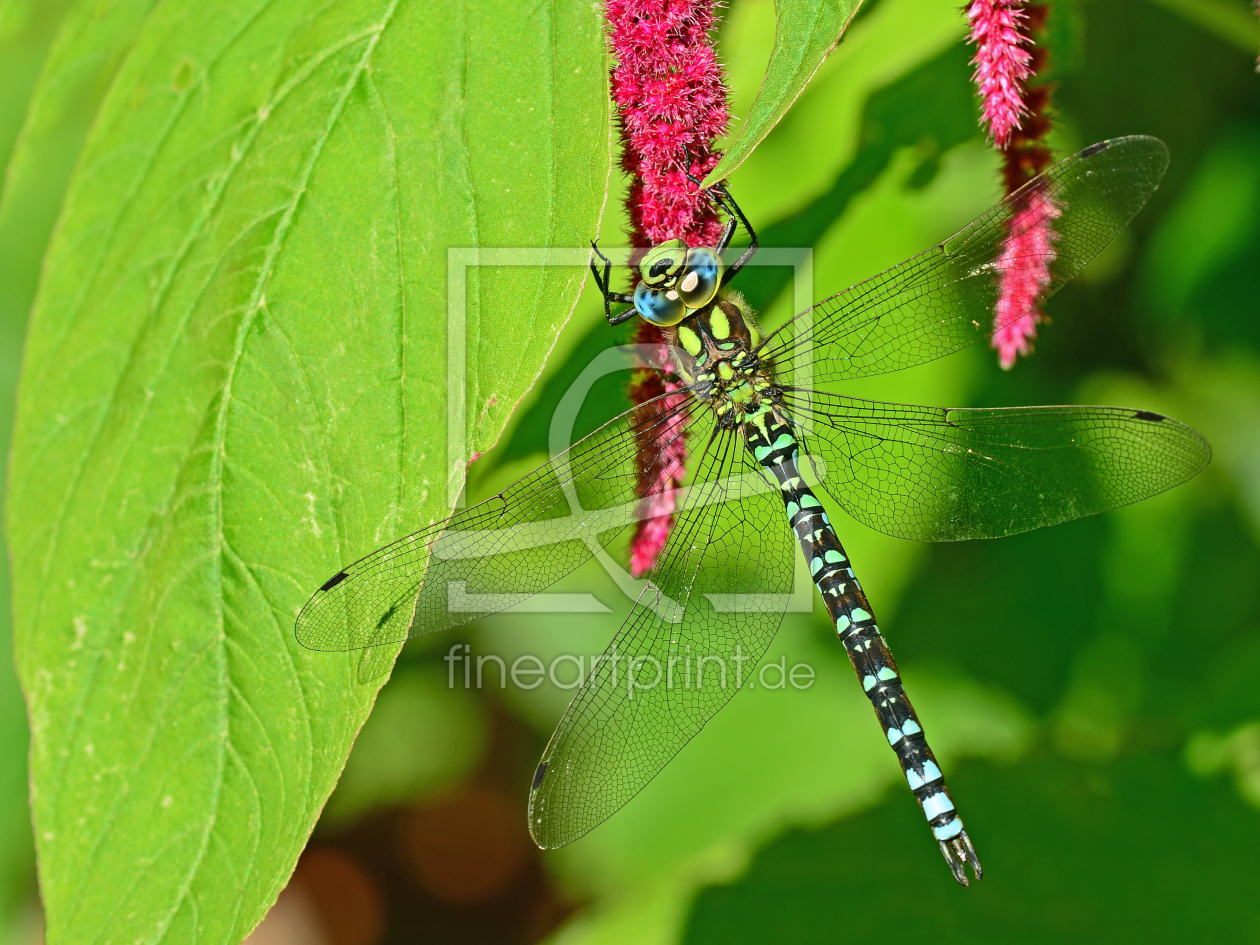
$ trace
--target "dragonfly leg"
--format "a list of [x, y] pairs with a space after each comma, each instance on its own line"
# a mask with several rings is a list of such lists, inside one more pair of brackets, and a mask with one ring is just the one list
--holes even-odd
[[733, 222], [737, 218], [749, 236], [750, 244], [733, 264], [727, 268], [723, 276], [722, 285], [725, 286], [753, 257], [759, 249], [759, 241], [754, 229], [730, 193], [725, 182], [711, 186], [710, 190], [717, 202], [727, 211], [731, 218], [731, 223], [724, 234], [723, 240], [717, 252], [721, 255], [728, 246], [734, 230]]
[[[727, 268], [723, 275], [722, 286], [726, 285], [741, 268], [755, 255], [759, 248], [759, 240], [752, 226], [731, 195], [724, 181], [711, 186], [708, 191], [711, 199], [728, 214], [728, 222], [721, 238], [715, 250], [720, 257], [727, 249], [736, 229], [737, 223], [741, 223], [750, 237], [750, 244], [733, 264]], [[688, 180], [700, 187], [701, 181], [687, 172]]]
[[632, 317], [636, 311], [633, 307], [614, 316], [611, 311], [611, 304], [615, 302], [633, 305], [633, 296], [623, 293], [610, 292], [611, 261], [598, 250], [596, 241], [591, 241], [593, 255], [603, 262], [602, 274], [593, 257], [589, 265], [598, 288], [604, 300], [606, 318], [610, 325], [620, 324]]
[[[728, 211], [728, 218], [726, 226], [715, 250], [720, 257], [728, 248], [739, 221], [734, 214]], [[725, 210], [725, 205], [716, 195], [711, 193], [711, 198], [721, 207]]]
[[955, 879], [964, 886], [970, 885], [966, 869], [968, 862], [976, 880], [982, 879], [982, 869], [918, 719], [902, 685], [896, 664], [879, 630], [871, 608], [821, 504], [797, 471], [798, 445], [789, 421], [771, 413], [744, 425], [746, 443], [757, 462], [771, 474], [779, 484], [789, 520], [826, 607], [910, 787], [920, 805]]

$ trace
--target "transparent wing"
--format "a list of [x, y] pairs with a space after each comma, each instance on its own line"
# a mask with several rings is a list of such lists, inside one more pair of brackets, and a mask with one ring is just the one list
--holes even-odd
[[[800, 386], [887, 373], [939, 358], [992, 335], [1001, 280], [1014, 274], [1027, 281], [1048, 265], [1045, 282], [1036, 296], [1038, 305], [1058, 290], [1106, 247], [1142, 208], [1163, 177], [1169, 158], [1166, 146], [1155, 137], [1133, 136], [1098, 143], [1055, 165], [943, 243], [809, 308], [767, 337], [760, 350], [774, 362], [781, 383]], [[1050, 250], [1038, 239], [1007, 240], [1017, 215], [1020, 229], [1040, 223], [1053, 231]]]
[[708, 412], [687, 391], [666, 394], [622, 414], [492, 498], [386, 546], [336, 573], [314, 594], [297, 617], [296, 632], [299, 643], [316, 650], [346, 650], [395, 642], [457, 626], [509, 607], [553, 584], [609, 543], [639, 516], [645, 499], [637, 490], [636, 456], [643, 457], [649, 483], [663, 480], [651, 471], [669, 460], [666, 446], [685, 435], [693, 411]]
[[692, 487], [647, 589], [571, 703], [544, 754], [530, 794], [530, 831], [540, 847], [555, 848], [577, 839], [609, 817], [641, 790], [734, 694], [765, 651], [778, 628], [792, 588], [796, 550], [777, 488], [768, 482], [746, 456], [740, 435], [721, 430], [701, 462], [702, 484]]
[[827, 491], [851, 515], [868, 526], [895, 537], [936, 541], [999, 537], [1084, 517], [1145, 499], [1191, 479], [1210, 463], [1210, 445], [1197, 431], [1175, 420], [1152, 412], [1115, 407], [1063, 406], [997, 408], [941, 408], [881, 403], [817, 392], [788, 391], [784, 395], [789, 412], [810, 431], [802, 440], [810, 455], [824, 461], [818, 472]]

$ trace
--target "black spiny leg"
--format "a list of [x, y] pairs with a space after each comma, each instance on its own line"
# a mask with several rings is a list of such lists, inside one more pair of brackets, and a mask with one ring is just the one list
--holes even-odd
[[[628, 294], [610, 292], [611, 261], [598, 250], [596, 242], [592, 241], [591, 245], [594, 255], [604, 262], [602, 275], [593, 257], [589, 264], [598, 288], [603, 296], [607, 320], [610, 325], [619, 325], [632, 317], [637, 312], [633, 305], [633, 296]], [[632, 305], [631, 308], [615, 316], [611, 312], [611, 306], [614, 302]]]
[[[742, 223], [750, 238], [750, 244], [735, 263], [726, 269], [722, 281], [723, 288], [734, 276], [756, 253], [759, 247], [759, 242], [755, 232], [742, 211], [734, 200], [724, 182], [720, 182], [709, 187], [711, 197], [728, 215], [728, 221], [718, 245], [715, 249], [719, 256], [723, 255], [728, 247], [738, 223]], [[701, 181], [688, 172], [686, 178], [700, 187]]]
[[723, 182], [713, 185], [710, 189], [716, 202], [730, 215], [731, 219], [717, 252], [721, 255], [726, 250], [734, 231], [734, 221], [736, 217], [749, 235], [750, 244], [736, 261], [726, 269], [722, 282], [723, 288], [758, 251], [759, 245], [758, 238], [753, 228]]

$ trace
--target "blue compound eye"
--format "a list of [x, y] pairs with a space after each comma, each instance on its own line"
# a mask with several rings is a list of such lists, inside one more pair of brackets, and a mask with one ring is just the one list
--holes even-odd
[[658, 326], [667, 327], [679, 323], [687, 314], [687, 307], [677, 292], [673, 289], [665, 290], [652, 288], [640, 282], [634, 293], [634, 305], [641, 316], [647, 321]]
[[699, 247], [688, 251], [686, 262], [677, 284], [679, 294], [686, 306], [692, 309], [700, 309], [713, 300], [720, 286], [724, 267], [720, 257], [711, 248]]

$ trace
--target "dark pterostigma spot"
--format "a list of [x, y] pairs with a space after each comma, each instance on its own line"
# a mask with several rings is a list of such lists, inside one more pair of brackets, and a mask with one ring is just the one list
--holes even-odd
[[349, 575], [344, 571], [340, 571], [329, 579], [320, 587], [320, 591], [325, 591], [329, 590], [348, 578]]
[[1136, 412], [1134, 416], [1137, 419], [1154, 422], [1158, 422], [1167, 418], [1163, 415], [1149, 411], [1142, 410]]
[[1081, 153], [1081, 157], [1089, 157], [1108, 149], [1110, 146], [1110, 141], [1101, 141], [1087, 147]]
[[537, 790], [543, 781], [549, 762], [542, 762], [538, 767], [534, 776], [531, 788], [531, 790]]

